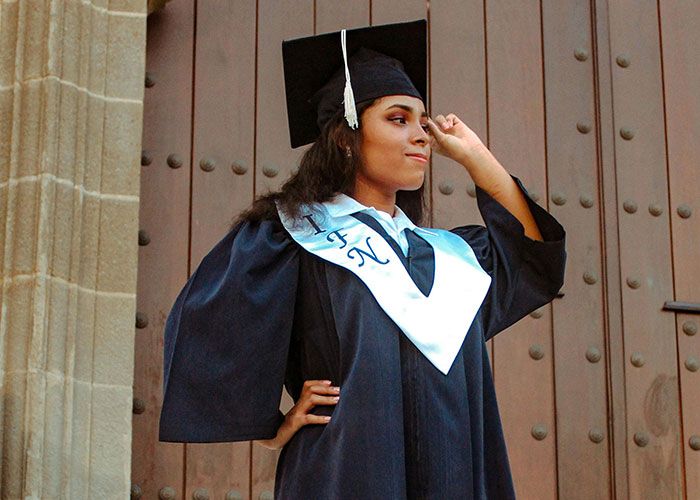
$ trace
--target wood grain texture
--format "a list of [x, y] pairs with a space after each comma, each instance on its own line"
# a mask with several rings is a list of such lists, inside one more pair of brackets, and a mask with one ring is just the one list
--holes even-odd
[[[197, 2], [194, 107], [192, 184], [190, 273], [194, 272], [200, 261], [217, 241], [228, 231], [233, 217], [253, 201], [253, 147], [255, 115], [255, 4], [248, 1], [217, 1]], [[187, 444], [186, 485], [186, 498], [191, 498], [196, 488], [205, 488], [211, 498], [223, 498], [229, 490], [247, 494], [250, 488], [250, 443]], [[248, 170], [240, 175], [232, 169], [233, 164]]]
[[[534, 0], [514, 4], [500, 0], [489, 0], [485, 5], [487, 50], [489, 148], [509, 172], [519, 177], [525, 186], [540, 193], [547, 193], [544, 139], [544, 114], [541, 34], [539, 2]], [[553, 380], [551, 306], [545, 306], [541, 318], [527, 317], [494, 338], [494, 369], [495, 382], [516, 492], [520, 498], [557, 499], [556, 439]], [[529, 350], [535, 343], [544, 349], [544, 357], [538, 361], [530, 357]], [[548, 435], [542, 440], [536, 440], [532, 434], [533, 426], [544, 426]]]
[[[256, 125], [256, 135], [255, 194], [260, 195], [272, 190], [278, 189], [297, 165], [300, 158], [308, 146], [292, 149], [289, 136], [284, 85], [281, 42], [285, 40], [314, 35], [314, 0], [304, 0], [296, 2], [278, 2], [271, 0], [259, 0], [258, 7]], [[273, 178], [264, 174], [272, 169], [277, 172]]]
[[[209, 249], [226, 233], [235, 214], [249, 205], [253, 198], [255, 111], [255, 32], [256, 12], [254, 2], [217, 0], [197, 3], [197, 36], [195, 66], [194, 123], [193, 150], [192, 248], [191, 267], [196, 266]], [[212, 162], [214, 169], [207, 172], [200, 167], [203, 162]], [[239, 175], [231, 168], [234, 164], [248, 170]]]
[[[272, 0], [259, 0], [258, 5], [256, 117], [255, 144], [255, 194], [260, 195], [270, 190], [278, 189], [296, 166], [301, 156], [308, 146], [291, 149], [289, 137], [284, 86], [281, 42], [285, 40], [314, 35], [314, 0], [303, 0], [295, 2], [279, 2]], [[263, 492], [272, 492], [274, 488], [275, 467], [280, 452], [267, 449], [253, 442], [251, 450], [251, 498], [258, 499]], [[263, 173], [273, 167], [277, 172], [276, 177], [268, 177]]]
[[[146, 411], [133, 417], [132, 478], [143, 490], [143, 498], [157, 498], [160, 487], [172, 486], [179, 498], [191, 498], [195, 488], [205, 488], [213, 499], [233, 489], [254, 500], [273, 489], [278, 454], [253, 443], [186, 445], [157, 442], [157, 425], [162, 393], [162, 332], [169, 309], [186, 279], [212, 245], [226, 232], [233, 216], [257, 195], [282, 185], [307, 147], [290, 149], [281, 58], [281, 40], [359, 26], [429, 18], [429, 113], [456, 113], [478, 134], [508, 171], [516, 175], [567, 230], [567, 271], [563, 297], [502, 333], [488, 344], [518, 498], [554, 499], [623, 498], [694, 498], [700, 495], [700, 453], [689, 446], [690, 436], [700, 435], [698, 373], [684, 367], [688, 357], [700, 358], [699, 337], [682, 331], [689, 321], [700, 327], [698, 316], [660, 310], [666, 300], [699, 302], [700, 192], [696, 170], [700, 116], [700, 62], [695, 54], [700, 9], [689, 0], [674, 3], [530, 0], [515, 4], [498, 0], [430, 0], [392, 0], [257, 2], [175, 2], [149, 18], [147, 70], [157, 82], [145, 92], [143, 146], [154, 160], [142, 169], [140, 227], [148, 232], [152, 242], [139, 248], [138, 311], [148, 314], [149, 326], [136, 330], [134, 397], [144, 400]], [[434, 157], [427, 182], [433, 225], [445, 228], [481, 222], [468, 174], [452, 161]], [[184, 166], [172, 170], [165, 161], [170, 153], [179, 154]], [[534, 424], [545, 426], [548, 435], [539, 442], [530, 433]], [[544, 359], [533, 360], [527, 351], [536, 343], [544, 348]], [[634, 443], [635, 432], [647, 432], [651, 441], [643, 448]], [[590, 346], [599, 349], [602, 358], [594, 364], [585, 358]], [[602, 430], [603, 441], [595, 444], [588, 436], [592, 427]], [[629, 360], [633, 353], [643, 354], [646, 364], [636, 368]], [[676, 212], [681, 204], [689, 206], [693, 215], [685, 219]], [[638, 204], [635, 214], [622, 209], [628, 199]], [[214, 169], [208, 173], [199, 167], [202, 160], [213, 161]], [[624, 125], [634, 130], [631, 141], [620, 136]], [[280, 408], [286, 412], [293, 403], [285, 392]], [[558, 192], [567, 198], [562, 206], [550, 201]], [[585, 61], [574, 58], [576, 48], [589, 52]], [[615, 60], [621, 54], [632, 62], [624, 69]], [[640, 288], [630, 288], [627, 278], [640, 277]], [[232, 163], [248, 168], [244, 174], [233, 173]], [[662, 210], [658, 217], [649, 212], [652, 203]], [[591, 207], [583, 207], [581, 196], [592, 199]]]
[[[188, 277], [190, 163], [193, 24], [193, 4], [189, 2], [176, 2], [168, 8], [148, 18], [146, 70], [156, 84], [145, 89], [144, 104], [143, 149], [150, 152], [153, 162], [141, 169], [140, 228], [148, 232], [151, 243], [139, 247], [138, 264], [137, 311], [147, 314], [148, 326], [135, 331], [134, 397], [145, 402], [145, 412], [133, 415], [132, 440], [132, 482], [140, 487], [144, 498], [158, 498], [159, 489], [169, 485], [181, 499], [184, 493], [184, 444], [158, 442], [158, 424], [163, 388], [163, 331], [166, 318], [175, 299]], [[176, 170], [168, 166], [167, 159], [173, 153], [182, 159], [183, 165]]]
[[[659, 41], [657, 3], [650, 1], [635, 2], [621, 1], [609, 4], [612, 68], [613, 109], [615, 120], [615, 144], [623, 315], [626, 368], [625, 374], [627, 413], [629, 495], [630, 499], [653, 498], [675, 499], [683, 496], [676, 334], [673, 313], [661, 311], [661, 306], [673, 293], [669, 217], [654, 217], [647, 208], [656, 203], [668, 214], [668, 184], [667, 180], [661, 63]], [[650, 438], [647, 446], [639, 446], [634, 439], [636, 433], [644, 433]], [[637, 354], [643, 356], [646, 362], [640, 368], [631, 364], [631, 357]], [[623, 208], [625, 202], [637, 204], [638, 210], [632, 214]], [[626, 56], [631, 63], [625, 68], [617, 63], [618, 56]], [[622, 138], [626, 126], [635, 132], [631, 139]], [[639, 279], [639, 288], [633, 288], [627, 281]]]
[[[468, 2], [453, 0], [436, 0], [431, 2], [430, 19], [431, 29], [430, 33], [431, 81], [430, 116], [457, 114], [488, 146], [487, 127], [487, 101], [483, 4], [482, 0], [472, 0]], [[474, 196], [468, 195], [467, 188], [474, 189], [474, 184], [464, 167], [445, 157], [434, 155], [432, 159], [432, 172], [433, 226], [446, 229], [468, 224], [483, 224]]]
[[[606, 340], [604, 334], [603, 283], [600, 199], [598, 191], [600, 170], [597, 158], [596, 107], [593, 72], [591, 11], [589, 5], [580, 1], [543, 1], [544, 78], [545, 82], [547, 170], [550, 199], [564, 196], [565, 204], [548, 203], [550, 211], [567, 230], [567, 260], [564, 298], [555, 300], [552, 307], [554, 332], [554, 351], [557, 446], [558, 497], [569, 499], [610, 498], [609, 430], [607, 425]], [[588, 349], [597, 349], [598, 362], [587, 359]], [[602, 434], [602, 441], [596, 443], [588, 436], [591, 431]], [[576, 50], [589, 56], [583, 61], [575, 57]]]
[[351, 2], [344, 0], [324, 0], [320, 2], [316, 2], [315, 15], [315, 29], [317, 34], [336, 31], [343, 29], [351, 29], [366, 26], [370, 24], [370, 0], [355, 0]]
[[[698, 179], [697, 159], [700, 155], [700, 92], [700, 58], [694, 48], [700, 44], [700, 6], [696, 2], [686, 1], [659, 4], [664, 85], [666, 137], [670, 205], [668, 215], [671, 223], [674, 293], [673, 298], [678, 301], [700, 302], [700, 260], [697, 255], [700, 244], [700, 183]], [[676, 318], [676, 336], [678, 344], [678, 370], [680, 377], [682, 420], [681, 449], [683, 453], [686, 494], [687, 499], [700, 498], [700, 452], [691, 448], [689, 444], [691, 436], [700, 436], [700, 371], [689, 371], [685, 363], [700, 359], [700, 336], [688, 335], [684, 329], [692, 333], [692, 325], [700, 326], [700, 315], [677, 313]], [[693, 213], [685, 219], [679, 215], [677, 208], [682, 205], [688, 206]]]
[[592, 55], [595, 61], [594, 82], [597, 94], [598, 160], [600, 164], [600, 184], [598, 190], [601, 202], [603, 251], [602, 257], [605, 276], [602, 285], [604, 300], [604, 330], [607, 347], [607, 357], [603, 358], [609, 374], [608, 381], [608, 429], [611, 445], [610, 450], [612, 498], [628, 498], [629, 490], [627, 447], [625, 376], [626, 363], [622, 330], [622, 285], [619, 270], [619, 260], [618, 205], [615, 166], [615, 131], [612, 101], [611, 74], [611, 57], [609, 21], [607, 14], [608, 0], [596, 0], [593, 5], [593, 12], [595, 33]]
[[424, 0], [371, 0], [371, 21], [372, 25], [376, 25], [408, 21], [426, 18], [427, 14], [427, 2]]
[[[488, 147], [486, 49], [482, 0], [472, 0], [465, 2], [454, 0], [432, 0], [429, 23], [430, 33], [430, 87], [429, 112], [432, 117], [454, 113], [470, 127]], [[474, 183], [463, 167], [451, 160], [434, 154], [431, 160], [431, 182], [426, 188], [430, 190], [432, 226], [445, 229], [468, 224], [484, 224], [477, 206]], [[493, 339], [486, 343], [490, 361], [493, 369]]]

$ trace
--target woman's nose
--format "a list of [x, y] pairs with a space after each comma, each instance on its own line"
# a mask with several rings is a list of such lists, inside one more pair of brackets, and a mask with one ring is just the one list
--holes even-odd
[[418, 128], [419, 129], [415, 136], [414, 137], [413, 141], [417, 143], [425, 144], [429, 142], [429, 136], [425, 129], [420, 124]]

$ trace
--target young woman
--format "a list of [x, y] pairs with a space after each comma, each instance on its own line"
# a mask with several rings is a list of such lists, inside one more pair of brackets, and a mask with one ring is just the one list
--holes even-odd
[[[174, 304], [165, 331], [165, 387], [160, 426], [161, 440], [205, 442], [255, 440], [266, 447], [281, 448], [274, 493], [277, 499], [510, 499], [514, 494], [485, 342], [495, 334], [555, 297], [564, 280], [564, 229], [529, 197], [519, 180], [504, 169], [471, 129], [455, 113], [428, 118], [422, 96], [407, 71], [412, 57], [392, 47], [391, 39], [425, 41], [424, 21], [349, 31], [342, 64], [325, 84], [311, 97], [318, 129], [310, 133], [315, 142], [302, 158], [299, 168], [280, 191], [260, 197], [204, 259]], [[417, 227], [423, 217], [423, 185], [432, 151], [452, 159], [472, 177], [485, 226], [469, 225], [446, 231]], [[278, 409], [283, 384], [296, 403], [285, 416]], [[333, 43], [328, 34], [300, 41], [302, 55], [309, 55], [309, 40]], [[294, 103], [289, 104], [290, 128], [310, 126], [296, 121]], [[357, 107], [347, 95], [350, 74]], [[295, 55], [285, 52], [285, 65]], [[303, 132], [297, 142], [311, 137]]]

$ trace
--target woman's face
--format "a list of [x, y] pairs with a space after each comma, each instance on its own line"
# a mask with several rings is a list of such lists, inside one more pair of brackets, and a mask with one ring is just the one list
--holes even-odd
[[399, 190], [416, 190], [423, 184], [426, 170], [430, 156], [430, 138], [427, 131], [427, 117], [422, 100], [411, 96], [398, 95], [381, 97], [362, 114], [361, 134], [362, 138], [363, 164], [358, 173], [358, 181], [369, 187], [392, 195]]

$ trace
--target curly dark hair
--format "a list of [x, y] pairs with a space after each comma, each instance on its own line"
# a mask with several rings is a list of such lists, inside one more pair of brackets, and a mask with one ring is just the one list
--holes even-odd
[[[235, 220], [234, 224], [242, 221], [255, 222], [279, 219], [276, 206], [277, 201], [290, 217], [298, 218], [303, 205], [313, 202], [321, 203], [329, 200], [338, 193], [344, 193], [352, 197], [357, 174], [362, 165], [363, 158], [362, 147], [362, 115], [366, 109], [372, 106], [376, 100], [369, 100], [357, 105], [359, 127], [353, 130], [347, 124], [342, 110], [332, 117], [324, 126], [319, 137], [301, 158], [297, 171], [284, 183], [279, 191], [271, 192], [258, 197], [249, 208], [242, 212]], [[419, 189], [412, 191], [398, 191], [396, 195], [396, 203], [415, 224], [420, 225], [425, 213], [424, 184]], [[345, 148], [349, 148], [352, 153], [351, 158], [346, 155]]]

